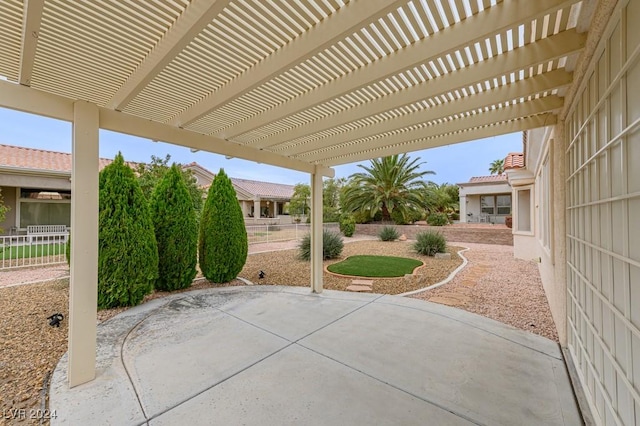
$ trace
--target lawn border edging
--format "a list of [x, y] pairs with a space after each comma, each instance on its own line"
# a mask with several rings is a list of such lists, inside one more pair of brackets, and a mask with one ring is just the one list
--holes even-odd
[[462, 264], [458, 266], [455, 270], [451, 272], [449, 276], [445, 279], [439, 282], [423, 288], [402, 293], [395, 295], [404, 297], [416, 294], [433, 289], [437, 288], [449, 282], [468, 264], [468, 259], [462, 254], [467, 251], [471, 249], [461, 244], [455, 244], [464, 248], [456, 253], [463, 259]]

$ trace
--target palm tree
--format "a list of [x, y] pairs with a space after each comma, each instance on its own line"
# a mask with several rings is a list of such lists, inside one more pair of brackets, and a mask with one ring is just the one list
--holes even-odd
[[504, 159], [500, 159], [493, 161], [490, 165], [489, 172], [490, 170], [491, 175], [495, 174], [500, 175], [504, 173]]
[[459, 210], [459, 189], [457, 185], [453, 185], [446, 183], [439, 185], [433, 182], [429, 182], [423, 194], [423, 206], [428, 213], [439, 213], [452, 214]]
[[372, 217], [381, 210], [383, 221], [389, 221], [393, 210], [405, 216], [413, 209], [420, 208], [421, 202], [421, 193], [426, 186], [421, 177], [430, 174], [436, 174], [432, 171], [419, 171], [420, 166], [425, 162], [420, 163], [418, 158], [411, 160], [405, 153], [371, 160], [370, 166], [357, 165], [367, 173], [357, 173], [350, 176], [350, 181], [344, 191], [345, 205], [345, 210], [353, 212], [359, 211]]

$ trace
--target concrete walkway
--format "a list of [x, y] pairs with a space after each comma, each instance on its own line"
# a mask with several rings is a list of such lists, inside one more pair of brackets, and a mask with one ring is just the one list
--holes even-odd
[[98, 326], [98, 378], [92, 382], [69, 390], [66, 381], [67, 356], [62, 358], [51, 380], [50, 408], [59, 416], [51, 424], [80, 425], [237, 425], [373, 425], [580, 425], [581, 421], [558, 346], [549, 340], [455, 308], [401, 297], [326, 291], [321, 295], [312, 295], [307, 288], [256, 286], [200, 290], [155, 300], [127, 311]]

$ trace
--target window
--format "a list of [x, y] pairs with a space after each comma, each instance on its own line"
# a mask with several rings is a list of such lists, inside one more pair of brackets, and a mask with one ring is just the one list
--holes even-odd
[[532, 232], [532, 226], [531, 217], [532, 219], [531, 209], [532, 205], [531, 200], [531, 189], [530, 188], [516, 190], [517, 213], [516, 218], [516, 230], [520, 232], [525, 232], [529, 233]]
[[481, 212], [483, 213], [492, 215], [495, 214], [495, 197], [493, 196], [481, 196]]
[[481, 213], [492, 215], [507, 215], [511, 214], [511, 194], [502, 194], [504, 195], [490, 196], [481, 196]]
[[497, 214], [500, 215], [507, 215], [511, 214], [511, 195], [499, 195], [496, 197], [497, 201]]
[[70, 226], [71, 208], [71, 191], [55, 191], [39, 189], [35, 189], [21, 188], [20, 193], [19, 216], [19, 226], [22, 228], [32, 225], [63, 225]]

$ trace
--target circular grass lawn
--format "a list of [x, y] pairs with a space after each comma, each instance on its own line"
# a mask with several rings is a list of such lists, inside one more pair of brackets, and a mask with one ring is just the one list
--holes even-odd
[[356, 255], [349, 257], [343, 261], [332, 264], [327, 267], [328, 271], [338, 274], [362, 277], [400, 277], [406, 274], [412, 274], [415, 268], [424, 264], [420, 260], [400, 257], [383, 256], [361, 255]]

